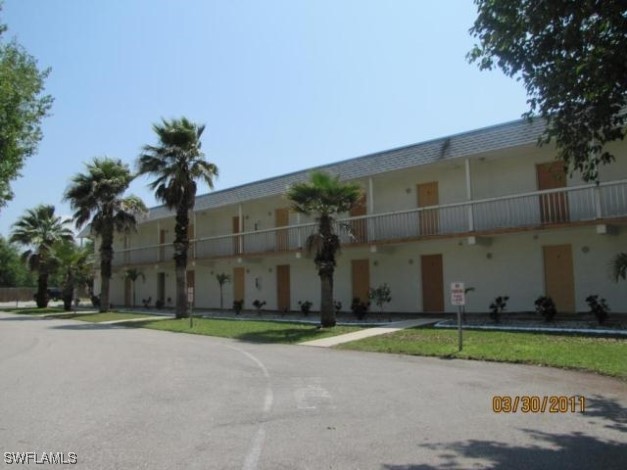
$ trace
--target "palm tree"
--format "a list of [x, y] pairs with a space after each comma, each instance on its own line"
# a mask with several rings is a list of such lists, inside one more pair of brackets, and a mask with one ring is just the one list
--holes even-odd
[[65, 242], [57, 243], [54, 248], [54, 255], [57, 260], [63, 276], [62, 287], [62, 295], [65, 311], [70, 311], [72, 307], [72, 300], [75, 294], [75, 289], [80, 286], [86, 287], [91, 279], [93, 264], [92, 256], [94, 250], [90, 247], [80, 247], [73, 242]]
[[194, 123], [185, 118], [168, 121], [163, 119], [161, 124], [153, 124], [153, 130], [157, 135], [159, 142], [157, 146], [145, 145], [138, 161], [138, 174], [155, 176], [157, 178], [148, 185], [155, 191], [156, 198], [165, 203], [168, 208], [176, 211], [174, 255], [176, 274], [176, 318], [182, 318], [188, 315], [186, 288], [187, 255], [189, 246], [189, 212], [194, 208], [197, 185], [197, 181], [205, 182], [209, 188], [213, 188], [213, 180], [218, 174], [217, 166], [204, 160], [200, 139], [205, 127]]
[[27, 210], [25, 215], [18, 219], [13, 226], [10, 241], [29, 247], [22, 255], [22, 259], [27, 262], [31, 270], [38, 272], [38, 289], [35, 297], [38, 308], [45, 308], [49, 302], [48, 287], [48, 278], [53, 267], [52, 249], [56, 242], [73, 240], [73, 233], [67, 226], [71, 221], [54, 215], [55, 209], [53, 205], [40, 205], [35, 208]]
[[316, 171], [311, 174], [308, 182], [294, 184], [287, 190], [286, 198], [291, 201], [293, 211], [307, 215], [315, 215], [317, 224], [317, 231], [307, 238], [307, 250], [315, 253], [314, 261], [317, 268], [321, 283], [321, 326], [326, 327], [335, 326], [336, 322], [333, 300], [333, 277], [336, 264], [336, 254], [340, 248], [340, 238], [335, 232], [335, 215], [349, 211], [357, 204], [361, 196], [361, 188], [355, 183], [341, 183], [338, 176], [333, 176], [324, 172]]
[[136, 304], [136, 282], [140, 277], [145, 280], [145, 274], [136, 268], [132, 268], [125, 271], [125, 279], [131, 280], [132, 286], [132, 307], [135, 308]]
[[91, 231], [100, 238], [100, 274], [101, 278], [100, 311], [105, 313], [109, 307], [109, 286], [112, 273], [113, 247], [114, 233], [128, 233], [135, 228], [139, 217], [144, 215], [148, 211], [141, 199], [136, 196], [122, 197], [133, 178], [127, 164], [105, 157], [103, 158], [94, 158], [91, 163], [86, 164], [86, 173], [78, 173], [72, 178], [72, 182], [65, 192], [64, 199], [70, 202], [71, 207], [75, 211], [74, 218], [77, 228], [81, 227], [91, 220]]
[[611, 261], [611, 275], [615, 282], [617, 282], [621, 279], [627, 279], [627, 253], [618, 253]]

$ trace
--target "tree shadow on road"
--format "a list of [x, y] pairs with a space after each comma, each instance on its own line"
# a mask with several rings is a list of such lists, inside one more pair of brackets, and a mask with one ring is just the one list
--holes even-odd
[[438, 444], [425, 444], [420, 447], [437, 452], [437, 456], [430, 456], [438, 460], [437, 465], [425, 464], [409, 464], [405, 465], [383, 464], [381, 469], [390, 470], [424, 470], [470, 468], [487, 468], [495, 470], [526, 469], [575, 468], [589, 469], [600, 468], [605, 470], [624, 469], [627, 461], [627, 409], [615, 400], [596, 395], [586, 400], [586, 411], [581, 416], [597, 427], [601, 427], [617, 431], [616, 438], [604, 439], [578, 431], [570, 433], [553, 433], [527, 429], [521, 429], [533, 439], [534, 443], [527, 446], [510, 444], [496, 441], [472, 440]]

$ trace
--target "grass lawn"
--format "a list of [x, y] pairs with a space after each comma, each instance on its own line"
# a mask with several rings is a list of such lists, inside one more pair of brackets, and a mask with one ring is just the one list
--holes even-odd
[[0, 308], [0, 311], [18, 314], [31, 315], [45, 314], [56, 313], [63, 313], [64, 309], [61, 307], [31, 308], [27, 308], [21, 307], [23, 308]]
[[565, 335], [480, 331], [464, 331], [463, 351], [458, 353], [457, 331], [422, 327], [404, 330], [390, 334], [340, 345], [336, 348], [427, 356], [431, 356], [531, 364], [586, 370], [617, 377], [627, 380], [627, 339], [616, 339]]
[[98, 322], [113, 321], [118, 320], [146, 318], [151, 315], [145, 314], [141, 314], [117, 312], [107, 312], [105, 313], [84, 314], [82, 313], [67, 313], [52, 316], [51, 318], [64, 319], [69, 319], [78, 320], [97, 323]]
[[295, 343], [337, 335], [359, 330], [361, 328], [353, 327], [338, 326], [328, 329], [320, 329], [312, 325], [284, 322], [213, 319], [193, 319], [193, 329], [189, 328], [189, 319], [150, 320], [126, 323], [125, 326], [148, 328], [152, 329], [238, 339], [244, 341], [263, 343]]

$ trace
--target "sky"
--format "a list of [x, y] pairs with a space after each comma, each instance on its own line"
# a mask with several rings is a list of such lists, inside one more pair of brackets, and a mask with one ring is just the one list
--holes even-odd
[[[43, 138], [35, 155], [27, 160], [21, 177], [12, 184], [16, 197], [0, 210], [0, 234], [6, 236], [24, 211], [41, 203], [54, 204], [59, 215], [69, 216], [73, 213], [62, 197], [73, 175], [83, 171], [92, 157], [107, 156], [122, 160], [133, 168], [143, 145], [157, 143], [152, 125], [163, 119], [186, 117], [206, 126], [202, 141], [206, 159], [220, 168], [213, 190], [219, 190], [295, 171], [518, 119], [527, 109], [524, 86], [498, 71], [482, 72], [465, 58], [475, 41], [468, 32], [477, 13], [473, 0], [422, 1], [414, 0], [117, 0], [5, 0], [0, 20], [10, 28], [4, 37], [15, 37], [38, 62], [40, 68], [51, 67], [45, 90], [55, 98], [51, 115], [42, 122]], [[149, 178], [135, 178], [128, 192], [142, 197], [148, 206], [159, 205], [148, 186]], [[209, 188], [201, 187], [198, 194], [205, 194]]]

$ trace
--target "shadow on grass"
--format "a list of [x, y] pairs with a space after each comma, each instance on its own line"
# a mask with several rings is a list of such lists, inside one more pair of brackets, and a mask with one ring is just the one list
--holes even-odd
[[[529, 469], [574, 468], [590, 469], [597, 468], [606, 470], [624, 469], [627, 456], [627, 450], [624, 439], [604, 439], [580, 432], [564, 433], [555, 433], [526, 429], [522, 429], [534, 442], [527, 445], [513, 445], [508, 443], [473, 439], [449, 443], [426, 444], [419, 446], [437, 452], [439, 461], [436, 465], [422, 464], [409, 464], [403, 465], [383, 464], [382, 468], [388, 470], [424, 470], [470, 468], [489, 468], [494, 470]], [[622, 406], [605, 399], [596, 399], [599, 413], [611, 413], [603, 417], [610, 421], [614, 420], [611, 416], [616, 406], [624, 410]], [[582, 417], [588, 417], [586, 412]]]
[[269, 329], [269, 330], [250, 332], [237, 335], [232, 338], [242, 341], [257, 343], [295, 343], [302, 342], [322, 337], [321, 332], [325, 331], [313, 326], [312, 328], [294, 328], [275, 330]]

